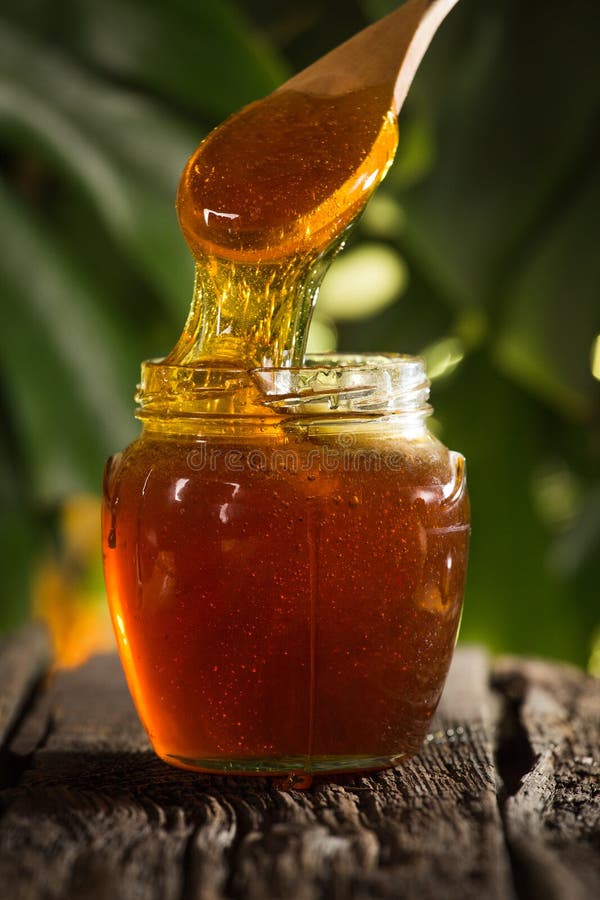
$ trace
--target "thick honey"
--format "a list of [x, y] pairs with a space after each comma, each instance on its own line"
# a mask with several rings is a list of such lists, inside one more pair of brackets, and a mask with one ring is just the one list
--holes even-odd
[[[368, 442], [369, 456], [349, 441], [265, 440], [199, 443], [156, 436], [137, 442], [114, 461], [108, 475], [105, 526], [107, 581], [122, 656], [139, 710], [157, 752], [171, 763], [217, 771], [313, 772], [386, 766], [419, 748], [438, 700], [454, 647], [462, 603], [468, 540], [468, 504], [461, 467], [433, 439], [420, 452], [392, 441]], [[386, 447], [406, 455], [394, 468], [387, 467]]]
[[212, 132], [192, 156], [183, 171], [178, 196], [178, 209], [182, 231], [195, 256], [225, 256], [237, 262], [266, 262], [325, 249], [352, 220], [387, 171], [397, 144], [397, 121], [389, 109], [389, 89], [367, 88], [335, 97], [323, 97], [286, 90], [279, 91], [241, 110]]
[[186, 329], [168, 361], [179, 364], [209, 360], [253, 366], [301, 364], [313, 305], [321, 278], [344, 233], [388, 170], [397, 144], [397, 123], [389, 108], [389, 90], [370, 88], [333, 98], [282, 90], [234, 115], [210, 135], [193, 154], [182, 175], [177, 204], [182, 231], [196, 259], [195, 298]]

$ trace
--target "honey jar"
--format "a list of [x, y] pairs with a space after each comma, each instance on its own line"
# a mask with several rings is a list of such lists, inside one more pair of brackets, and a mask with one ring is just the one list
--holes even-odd
[[463, 457], [446, 449], [427, 428], [429, 386], [422, 361], [411, 356], [307, 356], [302, 367], [177, 366], [161, 360], [144, 364], [138, 397], [141, 437], [106, 464], [103, 523], [106, 582], [119, 650], [133, 698], [156, 753], [170, 764], [205, 772], [286, 776], [302, 787], [317, 773], [370, 770], [393, 765], [419, 748], [439, 699], [451, 659], [461, 615], [469, 533], [469, 509]]

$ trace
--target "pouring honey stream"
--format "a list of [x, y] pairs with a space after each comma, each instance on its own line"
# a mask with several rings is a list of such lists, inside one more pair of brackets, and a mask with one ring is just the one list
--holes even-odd
[[391, 85], [363, 89], [335, 97], [321, 97], [283, 89], [243, 109], [214, 131], [193, 154], [182, 175], [177, 204], [181, 227], [197, 264], [193, 306], [181, 339], [166, 361], [178, 365], [225, 363], [245, 367], [302, 365], [312, 310], [327, 266], [342, 245], [345, 234], [389, 168], [397, 145], [397, 120], [390, 107]]

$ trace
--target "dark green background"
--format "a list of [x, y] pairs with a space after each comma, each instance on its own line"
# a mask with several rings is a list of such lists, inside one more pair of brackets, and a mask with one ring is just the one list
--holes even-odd
[[[403, 257], [410, 275], [407, 289], [384, 311], [362, 322], [338, 323], [340, 349], [422, 351], [451, 336], [464, 356], [452, 373], [433, 382], [433, 401], [444, 442], [468, 456], [474, 529], [463, 637], [486, 641], [492, 648], [560, 656], [586, 663], [600, 619], [600, 410], [598, 382], [591, 375], [591, 348], [600, 327], [600, 18], [597, 1], [463, 0], [440, 31], [417, 77], [401, 119], [401, 142], [397, 161], [382, 189], [401, 213], [398, 227], [378, 228], [367, 218], [352, 240], [384, 241]], [[0, 332], [0, 543], [3, 569], [2, 624], [13, 625], [28, 614], [31, 572], [67, 494], [98, 490], [103, 459], [135, 435], [131, 396], [141, 358], [167, 353], [182, 327], [191, 291], [191, 264], [176, 223], [172, 199], [185, 159], [208, 129], [241, 105], [270, 91], [293, 72], [396, 5], [382, 0], [298, 0], [292, 3], [204, 0], [5, 0], [0, 25], [0, 266], [2, 317]]]

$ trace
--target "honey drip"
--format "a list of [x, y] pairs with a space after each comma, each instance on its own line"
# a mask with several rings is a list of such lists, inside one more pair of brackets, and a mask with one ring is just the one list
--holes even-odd
[[244, 108], [211, 133], [190, 158], [181, 178], [177, 204], [181, 228], [196, 261], [196, 281], [191, 311], [182, 336], [166, 362], [176, 365], [228, 363], [245, 367], [302, 365], [312, 310], [327, 266], [342, 244], [346, 232], [388, 170], [397, 145], [397, 123], [390, 107], [390, 85], [366, 88], [335, 97], [321, 97], [284, 89]]

